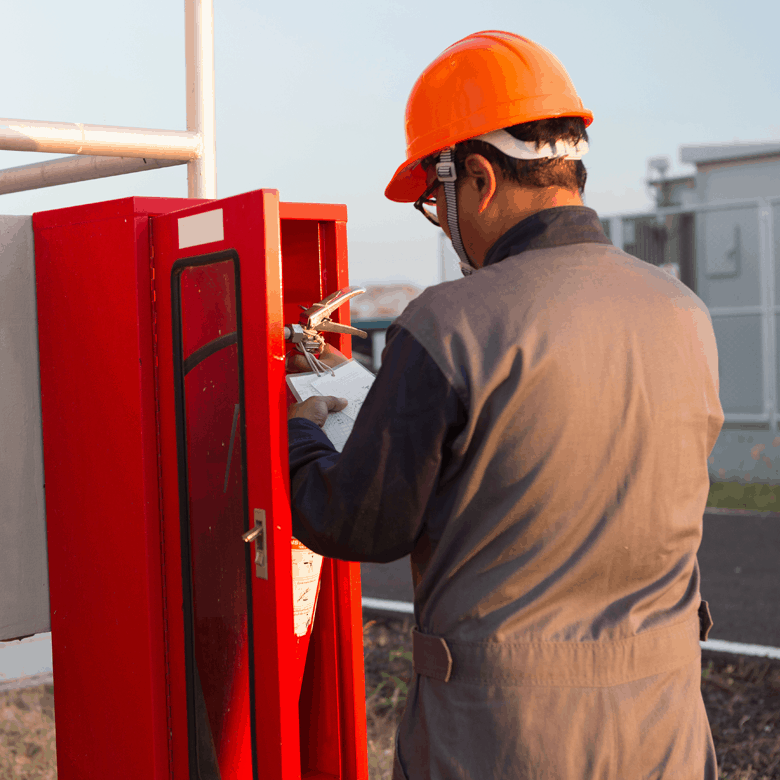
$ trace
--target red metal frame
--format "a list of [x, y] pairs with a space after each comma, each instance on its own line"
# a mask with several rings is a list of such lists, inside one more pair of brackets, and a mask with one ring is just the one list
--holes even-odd
[[[187, 594], [180, 519], [179, 475], [182, 439], [178, 430], [173, 312], [178, 267], [197, 256], [237, 256], [241, 321], [242, 360], [244, 399], [240, 447], [245, 456], [248, 518], [254, 508], [265, 508], [268, 520], [269, 580], [257, 579], [247, 547], [250, 595], [249, 644], [235, 663], [236, 681], [253, 681], [255, 759], [239, 735], [225, 748], [223, 777], [252, 777], [273, 780], [297, 780], [302, 777], [362, 780], [367, 777], [359, 564], [326, 560], [302, 688], [298, 688], [293, 630], [283, 324], [297, 321], [300, 308], [347, 284], [346, 210], [343, 206], [280, 203], [276, 191], [262, 190], [219, 201], [132, 198], [34, 215], [49, 555], [59, 778], [190, 778], [192, 689], [188, 706], [185, 666]], [[179, 250], [178, 219], [220, 208], [224, 216], [224, 240]], [[230, 698], [244, 723], [248, 698], [245, 691]], [[332, 343], [349, 354], [348, 337], [333, 334]], [[340, 322], [348, 322], [348, 311], [339, 311]]]

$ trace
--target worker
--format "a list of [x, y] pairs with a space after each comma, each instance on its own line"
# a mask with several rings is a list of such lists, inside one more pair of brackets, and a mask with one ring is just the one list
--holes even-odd
[[697, 556], [708, 489], [707, 459], [722, 425], [715, 338], [707, 310], [698, 296], [671, 275], [612, 246], [595, 212], [582, 204], [590, 111], [585, 109], [561, 63], [542, 46], [510, 32], [486, 31], [463, 38], [438, 56], [415, 83], [406, 110], [407, 156], [385, 191], [392, 201], [412, 204], [450, 237], [466, 276], [425, 289], [390, 327], [382, 365], [342, 454], [337, 453], [319, 427], [341, 401], [315, 398], [290, 408], [289, 441], [294, 535], [313, 550], [339, 559], [386, 562], [411, 554], [415, 585], [414, 678], [396, 740], [394, 780], [640, 780], [716, 780], [717, 770], [711, 734], [700, 691], [700, 641], [712, 623], [701, 597]]

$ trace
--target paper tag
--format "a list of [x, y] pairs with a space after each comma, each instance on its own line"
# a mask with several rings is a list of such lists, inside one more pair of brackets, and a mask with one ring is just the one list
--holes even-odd
[[205, 212], [178, 219], [178, 230], [179, 248], [181, 249], [224, 240], [224, 225], [222, 208]]
[[294, 616], [294, 631], [296, 636], [301, 637], [307, 633], [313, 621], [319, 591], [322, 556], [311, 551], [296, 539], [292, 539], [292, 546], [293, 612]]

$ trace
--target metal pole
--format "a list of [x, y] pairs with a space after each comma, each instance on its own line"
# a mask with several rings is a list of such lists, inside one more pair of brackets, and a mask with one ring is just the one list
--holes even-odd
[[213, 0], [185, 0], [185, 43], [187, 94], [187, 130], [201, 137], [201, 156], [188, 162], [188, 198], [217, 198], [216, 163], [215, 82], [214, 67]]
[[0, 150], [32, 151], [52, 153], [75, 153], [76, 157], [69, 157], [0, 171], [0, 194], [128, 173], [188, 162], [188, 197], [216, 199], [216, 143], [213, 8], [213, 0], [185, 0], [185, 42], [187, 85], [187, 131], [175, 131], [0, 118]]
[[0, 195], [123, 174], [185, 164], [183, 160], [163, 160], [147, 158], [103, 157], [84, 155], [77, 155], [0, 170]]
[[134, 157], [158, 159], [191, 160], [199, 157], [201, 144], [198, 134], [193, 132], [69, 123], [61, 123], [31, 120], [0, 118], [0, 149], [23, 151], [63, 153], [124, 157]]

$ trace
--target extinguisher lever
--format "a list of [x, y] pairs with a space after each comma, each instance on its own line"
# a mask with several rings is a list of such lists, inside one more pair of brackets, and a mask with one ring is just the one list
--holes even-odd
[[312, 304], [310, 308], [304, 310], [304, 315], [307, 319], [306, 324], [306, 329], [317, 330], [322, 330], [319, 325], [330, 318], [330, 314], [353, 297], [360, 294], [365, 293], [365, 288], [357, 286], [351, 286], [337, 291], [329, 295], [320, 302]]
[[[368, 334], [363, 330], [332, 321], [329, 316], [342, 305], [355, 296], [365, 292], [365, 288], [357, 286], [351, 286], [337, 291], [329, 295], [321, 301], [313, 304], [308, 309], [303, 307], [302, 324], [296, 325], [285, 325], [284, 330], [284, 339], [293, 342], [305, 356], [318, 354], [325, 347], [325, 342], [321, 332], [341, 333], [366, 338]], [[314, 362], [313, 369], [318, 373], [322, 369]]]
[[362, 338], [367, 338], [367, 332], [360, 329], [334, 322], [333, 322], [328, 319], [319, 324], [317, 327], [317, 331], [341, 333], [358, 336]]

